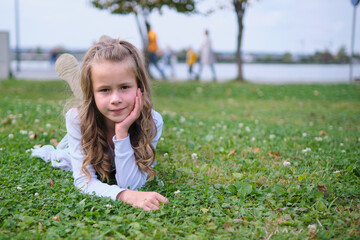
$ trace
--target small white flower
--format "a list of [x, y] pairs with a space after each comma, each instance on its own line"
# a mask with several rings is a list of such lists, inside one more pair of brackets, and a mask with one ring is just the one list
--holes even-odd
[[251, 129], [247, 126], [245, 129], [245, 131], [250, 132], [251, 132]]
[[358, 138], [359, 143], [360, 142], [360, 138]]
[[0, 151], [4, 150], [2, 149], [4, 148], [0, 148]]
[[180, 118], [180, 123], [184, 123], [186, 120], [182, 115]]
[[311, 148], [305, 148], [305, 149], [301, 151], [304, 153], [312, 151], [311, 150]]
[[284, 160], [283, 165], [285, 168], [289, 168], [291, 164], [290, 162], [286, 161], [285, 162]]
[[14, 137], [14, 135], [13, 134], [9, 134], [8, 137], [9, 139], [13, 139]]
[[11, 124], [16, 124], [17, 122], [14, 118], [11, 122]]
[[219, 139], [219, 141], [222, 141], [224, 138], [221, 136]]
[[313, 126], [315, 124], [313, 122], [309, 122], [309, 126]]
[[269, 140], [270, 138], [271, 140], [275, 138], [276, 136], [274, 134], [270, 134], [269, 136]]
[[251, 141], [255, 141], [256, 139], [257, 138], [253, 137], [252, 136]]
[[341, 151], [342, 153], [346, 153], [346, 151], [344, 150]]
[[51, 110], [49, 109], [47, 109], [46, 113], [47, 111], [47, 114], [51, 113]]
[[47, 128], [50, 128], [51, 126], [50, 122], [49, 124], [48, 122], [46, 125]]
[[21, 191], [22, 189], [22, 187], [20, 186], [15, 187], [17, 188], [17, 190]]
[[162, 180], [158, 180], [158, 186], [164, 187], [164, 182]]
[[199, 123], [200, 126], [203, 126], [204, 124], [201, 120]]
[[330, 124], [329, 129], [332, 130], [333, 128], [332, 124], [331, 126]]
[[181, 191], [179, 190], [177, 190], [173, 193], [176, 195], [180, 194]]
[[109, 204], [106, 205], [107, 208], [111, 208], [113, 206]]
[[164, 155], [164, 158], [168, 158], [168, 153], [164, 153], [163, 157]]
[[39, 196], [39, 193], [36, 192], [34, 195], [35, 196]]
[[322, 141], [323, 140], [322, 137], [315, 137], [315, 140], [318, 141]]
[[225, 124], [223, 127], [223, 130], [226, 130], [227, 128], [227, 126]]
[[174, 126], [172, 130], [175, 131], [178, 129], [175, 127]]
[[307, 136], [307, 133], [302, 133], [302, 136], [305, 137]]
[[340, 143], [340, 146], [344, 146], [344, 143]]
[[26, 153], [31, 152], [31, 149], [28, 149], [25, 151]]
[[39, 119], [34, 119], [36, 120], [33, 122], [38, 123], [41, 121]]
[[338, 170], [336, 171], [332, 172], [335, 174], [337, 174], [341, 172]]
[[184, 129], [181, 128], [179, 131], [180, 132], [184, 132]]
[[46, 136], [49, 134], [46, 132], [44, 132], [43, 135]]
[[192, 153], [191, 155], [192, 159], [198, 159], [198, 157], [196, 153]]
[[256, 120], [254, 121], [256, 125], [257, 124], [259, 123], [259, 120]]
[[20, 130], [19, 133], [25, 135], [28, 133], [26, 130]]
[[241, 128], [245, 125], [242, 123], [240, 123], [238, 124], [239, 128]]
[[317, 229], [316, 224], [311, 224], [313, 225], [308, 225], [308, 229], [312, 231], [315, 231]]

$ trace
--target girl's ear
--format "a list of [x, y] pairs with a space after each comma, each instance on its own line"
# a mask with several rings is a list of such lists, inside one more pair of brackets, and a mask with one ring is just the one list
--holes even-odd
[[80, 79], [80, 68], [77, 60], [73, 55], [69, 54], [62, 54], [57, 60], [55, 65], [55, 69], [59, 77], [64, 80], [69, 84], [72, 91], [75, 97], [81, 100], [83, 96], [81, 88]]

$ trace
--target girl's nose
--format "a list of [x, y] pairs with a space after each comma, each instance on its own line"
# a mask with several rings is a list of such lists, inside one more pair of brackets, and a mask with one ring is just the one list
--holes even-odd
[[113, 104], [117, 104], [122, 102], [122, 97], [120, 92], [115, 91], [112, 95], [111, 99], [111, 103]]

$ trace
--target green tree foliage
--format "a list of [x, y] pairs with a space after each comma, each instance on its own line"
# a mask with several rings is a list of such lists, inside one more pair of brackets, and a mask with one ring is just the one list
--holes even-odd
[[99, 9], [103, 10], [107, 10], [114, 14], [123, 14], [121, 15], [134, 14], [137, 18], [137, 22], [139, 29], [145, 48], [146, 44], [146, 33], [143, 31], [145, 23], [146, 22], [140, 23], [138, 16], [142, 16], [144, 21], [147, 21], [147, 15], [156, 10], [161, 13], [163, 7], [167, 7], [181, 13], [190, 13], [195, 11], [195, 1], [193, 0], [138, 0], [90, 0], [93, 6]]
[[283, 54], [282, 57], [282, 62], [285, 63], [292, 63], [293, 61], [293, 59], [291, 53], [287, 52]]
[[348, 63], [349, 61], [349, 57], [346, 53], [346, 49], [345, 46], [341, 46], [337, 53], [337, 55], [335, 57], [337, 62], [342, 63]]
[[109, 10], [111, 13], [118, 14], [139, 14], [139, 9], [144, 10], [151, 12], [155, 10], [161, 11], [164, 6], [182, 13], [187, 13], [191, 12], [195, 10], [195, 0], [152, 0], [148, 1], [140, 0], [91, 0], [91, 2], [96, 8]]

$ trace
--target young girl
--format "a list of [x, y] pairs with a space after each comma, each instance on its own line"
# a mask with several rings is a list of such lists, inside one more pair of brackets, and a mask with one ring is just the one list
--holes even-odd
[[[155, 173], [152, 167], [155, 163], [155, 148], [162, 131], [163, 120], [160, 114], [153, 110], [149, 81], [140, 54], [136, 48], [128, 42], [114, 39], [106, 39], [97, 43], [89, 49], [85, 56], [81, 70], [81, 79], [82, 101], [79, 107], [70, 109], [66, 115], [66, 124], [67, 134], [59, 145], [68, 147], [67, 155], [62, 154], [60, 158], [70, 158], [75, 186], [85, 193], [94, 194], [101, 197], [109, 197], [114, 200], [118, 199], [135, 207], [141, 208], [146, 211], [159, 209], [160, 203], [166, 203], [168, 199], [156, 192], [143, 192], [135, 190], [144, 185], [148, 175], [150, 180], [154, 177]], [[116, 179], [116, 185], [108, 185], [112, 177]], [[33, 155], [44, 159], [44, 155], [37, 154], [35, 149]]]

